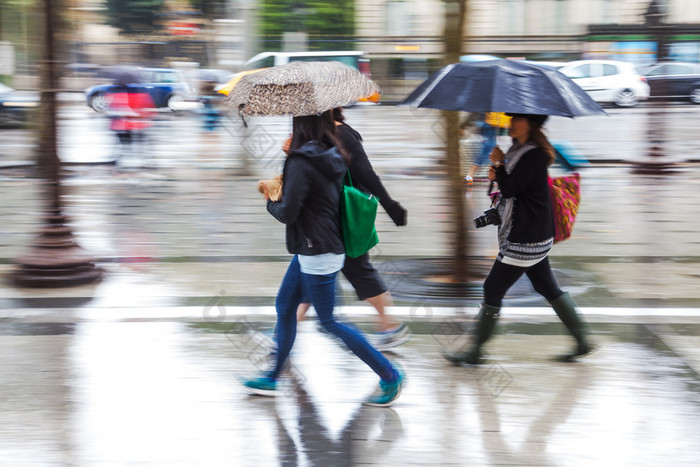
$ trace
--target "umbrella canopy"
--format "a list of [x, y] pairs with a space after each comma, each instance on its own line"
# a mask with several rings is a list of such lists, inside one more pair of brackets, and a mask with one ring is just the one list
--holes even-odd
[[109, 66], [101, 69], [97, 74], [98, 77], [110, 79], [116, 84], [120, 84], [124, 85], [138, 83], [142, 82], [142, 75], [141, 71], [138, 67], [126, 66]]
[[529, 114], [537, 114], [570, 117], [601, 114], [606, 115], [605, 111], [584, 91], [568, 77], [553, 68], [514, 60], [500, 59], [447, 65], [434, 74], [411, 93], [401, 104], [437, 109], [476, 112], [499, 112]]
[[295, 62], [262, 70], [242, 76], [226, 98], [226, 103], [237, 109], [242, 116], [302, 116], [318, 114], [333, 108], [346, 106], [379, 92], [378, 86], [356, 69], [333, 61], [323, 62]]

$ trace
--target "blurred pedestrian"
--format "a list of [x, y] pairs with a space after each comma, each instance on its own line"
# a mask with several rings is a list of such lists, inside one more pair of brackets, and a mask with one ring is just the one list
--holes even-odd
[[137, 84], [130, 84], [115, 80], [115, 85], [111, 87], [106, 96], [107, 100], [107, 115], [110, 119], [110, 129], [116, 134], [120, 149], [116, 159], [117, 163], [125, 153], [132, 154], [137, 151], [141, 151], [141, 159], [144, 155], [144, 149], [147, 129], [151, 126], [150, 116], [155, 107], [153, 100], [144, 88]]
[[494, 112], [480, 113], [476, 121], [476, 125], [479, 129], [480, 134], [482, 138], [482, 143], [479, 153], [465, 178], [464, 182], [468, 186], [473, 185], [475, 175], [481, 166], [487, 164], [490, 155], [497, 143], [497, 137], [501, 128], [506, 128], [509, 124], [509, 118], [502, 113]]
[[218, 127], [221, 114], [220, 106], [224, 96], [216, 91], [217, 84], [215, 81], [205, 80], [201, 82], [200, 101], [202, 105], [202, 109], [201, 111], [203, 123], [203, 127], [206, 132], [214, 132]]
[[331, 110], [318, 115], [294, 117], [291, 144], [284, 164], [281, 202], [267, 200], [267, 209], [277, 219], [286, 225], [286, 249], [294, 255], [283, 280], [276, 299], [278, 348], [274, 369], [260, 377], [242, 382], [252, 393], [264, 395], [275, 395], [277, 383], [293, 345], [297, 330], [297, 309], [301, 301], [304, 286], [308, 291], [320, 322], [326, 331], [341, 339], [347, 347], [369, 366], [381, 378], [378, 390], [364, 402], [368, 405], [389, 406], [399, 395], [406, 377], [395, 366], [366, 340], [362, 333], [337, 321], [333, 314], [335, 302], [335, 288], [337, 272], [343, 267], [345, 252], [340, 230], [340, 193], [349, 158], [339, 142]]
[[[378, 312], [378, 331], [372, 340], [375, 346], [381, 351], [403, 344], [411, 338], [411, 331], [404, 323], [400, 323], [386, 314], [387, 307], [393, 306], [393, 300], [387, 287], [376, 268], [371, 264], [369, 252], [355, 258], [346, 257], [342, 272], [345, 277], [351, 284], [360, 300], [369, 302]], [[350, 156], [349, 170], [353, 185], [377, 198], [396, 226], [405, 226], [407, 222], [407, 210], [389, 195], [380, 178], [375, 172], [363, 147], [361, 135], [347, 124], [341, 108], [337, 108], [332, 111], [336, 124], [338, 137], [342, 146]], [[308, 297], [304, 296], [297, 312], [298, 321], [302, 320], [310, 305]]]
[[506, 155], [496, 146], [490, 156], [492, 164], [489, 170], [489, 179], [498, 183], [499, 192], [496, 202], [497, 217], [487, 222], [498, 224], [499, 253], [490, 272], [483, 285], [484, 299], [478, 315], [473, 345], [467, 352], [445, 353], [445, 358], [455, 363], [478, 364], [482, 356], [481, 347], [490, 337], [497, 322], [505, 293], [525, 273], [536, 291], [546, 298], [576, 341], [576, 347], [572, 352], [559, 358], [564, 361], [571, 361], [580, 356], [590, 353], [594, 349], [587, 340], [584, 324], [576, 310], [576, 306], [570, 295], [559, 288], [549, 264], [548, 254], [553, 244], [554, 224], [547, 169], [555, 158], [555, 152], [541, 129], [547, 118], [545, 115], [513, 114], [509, 134], [513, 142]]

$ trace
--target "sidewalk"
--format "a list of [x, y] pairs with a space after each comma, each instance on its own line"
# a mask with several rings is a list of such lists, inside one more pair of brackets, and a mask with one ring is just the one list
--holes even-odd
[[[451, 332], [460, 318], [448, 309], [433, 309], [433, 318], [418, 318], [405, 308], [396, 311], [411, 323], [414, 338], [388, 355], [403, 364], [409, 380], [399, 400], [389, 409], [365, 407], [359, 403], [376, 386], [377, 378], [355, 357], [316, 330], [313, 320], [302, 323], [292, 357], [294, 378], [285, 380], [277, 399], [247, 396], [235, 377], [253, 374], [264, 354], [244, 332], [272, 326], [270, 308], [229, 309], [224, 317], [190, 308], [171, 308], [3, 310], [0, 322], [0, 415], [0, 465], [100, 466], [104, 465], [185, 466], [360, 466], [491, 465], [622, 466], [695, 465], [700, 454], [699, 351], [695, 343], [700, 333], [699, 311], [677, 313], [655, 310], [585, 310], [600, 349], [576, 365], [552, 362], [550, 357], [569, 348], [571, 340], [557, 321], [543, 309], [505, 309], [498, 333], [487, 345], [489, 358], [481, 368], [452, 367], [438, 355], [442, 347], [462, 342]], [[343, 310], [355, 321], [372, 321], [366, 310]]]

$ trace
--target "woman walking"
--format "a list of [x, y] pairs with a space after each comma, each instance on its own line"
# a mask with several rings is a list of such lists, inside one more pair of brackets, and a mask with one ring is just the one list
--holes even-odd
[[339, 142], [331, 110], [318, 115], [294, 117], [291, 143], [284, 166], [281, 202], [267, 201], [268, 212], [285, 225], [287, 250], [294, 255], [279, 289], [276, 301], [277, 321], [276, 329], [278, 348], [274, 369], [261, 377], [242, 382], [254, 394], [275, 395], [277, 383], [293, 345], [297, 329], [297, 312], [304, 290], [308, 292], [321, 324], [325, 330], [341, 339], [349, 349], [363, 361], [381, 378], [378, 390], [364, 402], [369, 405], [388, 406], [399, 396], [405, 376], [368, 342], [360, 332], [335, 320], [333, 313], [335, 301], [335, 287], [337, 272], [344, 266], [345, 252], [340, 230], [339, 204], [342, 181], [348, 165], [347, 156]]
[[[378, 313], [378, 332], [373, 335], [372, 344], [379, 350], [384, 351], [407, 342], [411, 337], [411, 331], [404, 323], [400, 323], [385, 313], [387, 308], [393, 306], [393, 300], [387, 286], [370, 260], [369, 252], [353, 259], [347, 255], [341, 272], [351, 284], [360, 300], [369, 302]], [[349, 172], [354, 185], [378, 198], [380, 203], [396, 226], [405, 226], [407, 222], [407, 210], [391, 197], [379, 177], [374, 170], [363, 146], [361, 135], [346, 122], [341, 108], [334, 108], [332, 114], [336, 124], [337, 136], [341, 145], [350, 157]], [[298, 321], [302, 320], [310, 305], [308, 297], [304, 296], [297, 312]]]
[[490, 338], [497, 321], [504, 296], [509, 288], [525, 273], [536, 291], [546, 298], [576, 341], [576, 347], [571, 353], [561, 356], [561, 360], [570, 361], [594, 350], [586, 338], [584, 327], [572, 298], [558, 287], [548, 260], [548, 254], [553, 244], [554, 232], [554, 223], [549, 190], [547, 167], [554, 161], [555, 152], [542, 130], [542, 126], [547, 119], [546, 115], [510, 114], [512, 118], [509, 133], [514, 142], [505, 155], [497, 146], [490, 155], [492, 165], [489, 170], [489, 179], [497, 182], [500, 191], [497, 202], [497, 210], [501, 222], [498, 228], [499, 254], [483, 286], [484, 298], [477, 320], [473, 346], [467, 351], [454, 354], [444, 354], [445, 358], [454, 363], [478, 364], [482, 356], [481, 346]]

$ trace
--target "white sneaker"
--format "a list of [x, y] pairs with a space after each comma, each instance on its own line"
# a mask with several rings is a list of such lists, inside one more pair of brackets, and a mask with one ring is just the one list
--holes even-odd
[[375, 349], [382, 351], [401, 345], [410, 340], [412, 334], [409, 328], [402, 322], [400, 326], [393, 330], [377, 333], [375, 333], [373, 338]]

